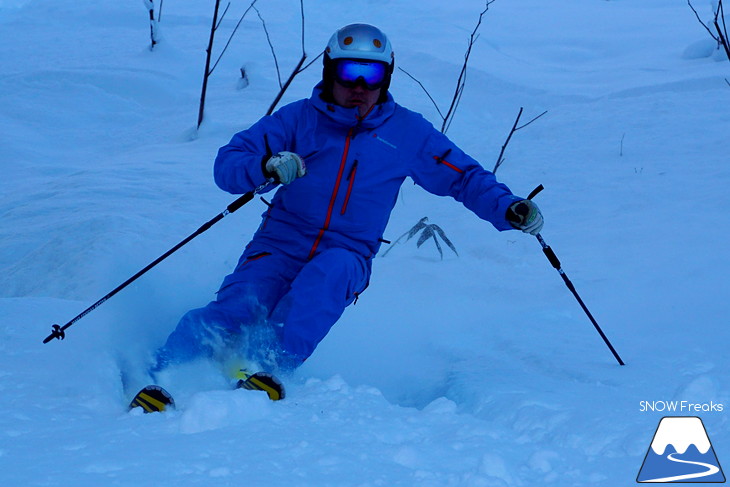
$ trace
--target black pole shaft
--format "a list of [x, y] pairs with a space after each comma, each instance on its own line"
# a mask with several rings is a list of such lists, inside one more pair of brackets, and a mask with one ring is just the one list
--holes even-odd
[[544, 253], [552, 265], [558, 272], [569, 289], [577, 300], [581, 307], [588, 317], [599, 334], [612, 353], [615, 358], [622, 367], [625, 364], [585, 304], [577, 292], [573, 284], [566, 274], [563, 270], [560, 262], [553, 250], [545, 241], [539, 233], [535, 236], [543, 248]]
[[213, 218], [205, 223], [197, 230], [152, 262], [121, 284], [64, 325], [60, 327], [57, 323], [52, 326], [52, 332], [42, 342], [47, 343], [55, 338], [60, 339], [65, 339], [65, 330], [94, 310], [123, 289], [196, 237], [206, 231], [219, 221], [229, 214], [234, 212], [253, 199], [254, 195], [268, 185], [272, 180], [268, 180], [267, 182], [255, 189], [244, 194], [227, 206], [225, 210], [217, 215]]

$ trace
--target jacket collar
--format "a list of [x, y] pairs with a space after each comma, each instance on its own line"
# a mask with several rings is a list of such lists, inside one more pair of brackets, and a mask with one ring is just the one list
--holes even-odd
[[387, 120], [393, 113], [395, 109], [395, 103], [392, 95], [388, 91], [386, 101], [378, 104], [374, 105], [370, 112], [362, 119], [360, 119], [358, 107], [348, 108], [324, 101], [320, 96], [322, 92], [323, 83], [321, 82], [314, 87], [310, 101], [316, 109], [334, 121], [346, 127], [352, 127], [359, 126], [366, 129], [374, 128], [379, 126]]

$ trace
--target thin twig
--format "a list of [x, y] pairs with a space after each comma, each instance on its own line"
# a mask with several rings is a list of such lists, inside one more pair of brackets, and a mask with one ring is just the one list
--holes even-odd
[[710, 29], [702, 20], [698, 13], [694, 7], [691, 3], [691, 0], [687, 0], [687, 2], [690, 8], [691, 8], [700, 24], [706, 29], [712, 38], [719, 42], [719, 41], [715, 36]]
[[281, 90], [282, 84], [280, 70], [277, 57], [267, 28], [266, 23], [259, 10], [255, 6], [254, 9], [262, 23], [263, 29], [274, 60], [276, 70], [277, 74], [278, 82]]
[[[312, 63], [309, 63], [305, 68], [301, 68], [307, 56], [305, 51], [304, 36], [304, 28], [305, 22], [304, 5], [303, 0], [300, 0], [301, 22], [302, 44], [302, 54], [300, 59], [296, 66], [287, 80], [281, 88], [279, 92], [267, 111], [266, 116], [271, 115], [286, 91], [296, 76]], [[317, 56], [316, 60], [320, 56]]]
[[620, 157], [624, 156], [623, 155], [623, 148], [625, 136], [625, 133], [623, 133], [620, 142]]
[[690, 0], [688, 0], [688, 4], [694, 13], [697, 19], [700, 23], [708, 32], [712, 39], [717, 42], [718, 46], [722, 46], [729, 60], [730, 60], [730, 47], [724, 15], [724, 8], [722, 0], [719, 0], [716, 10], [714, 12], [713, 24], [718, 35], [715, 35], [709, 27], [702, 20], [696, 9], [692, 5]]
[[398, 69], [404, 73], [413, 80], [421, 87], [436, 109], [440, 117], [444, 120], [444, 117], [438, 106], [433, 98], [425, 87], [422, 83], [403, 68], [399, 67]]
[[296, 75], [298, 74], [300, 69], [306, 58], [306, 54], [303, 54], [300, 60], [290, 76], [280, 90], [274, 101], [272, 103], [267, 111], [266, 115], [270, 115], [274, 110], [276, 106], [291, 83]]
[[[463, 95], [465, 87], [466, 75], [466, 71], [463, 78], [463, 82], [459, 91], [455, 106], [458, 106]], [[443, 132], [444, 134], [449, 129], [454, 117], [453, 118], [453, 114], [448, 120], [448, 122]]]
[[300, 73], [304, 71], [310, 67], [316, 61], [321, 57], [322, 57], [324, 53], [323, 52], [319, 52], [321, 53], [311, 61], [302, 67], [299, 71], [299, 73]]
[[496, 163], [494, 167], [492, 172], [495, 173], [504, 161], [504, 153], [509, 142], [510, 142], [511, 138], [517, 129], [516, 128], [523, 111], [523, 107], [520, 107], [518, 114], [510, 132], [507, 138], [503, 144], [499, 155]]
[[230, 7], [231, 3], [229, 1], [222, 14], [217, 18], [217, 22], [213, 30], [217, 31]]
[[496, 173], [497, 170], [503, 163], [505, 161], [504, 154], [509, 143], [514, 133], [529, 125], [547, 113], [547, 111], [542, 112], [541, 114], [535, 117], [522, 125], [518, 125], [520, 119], [523, 112], [523, 107], [520, 107], [519, 111], [511, 130], [504, 143], [502, 147], [496, 163], [492, 172]]
[[156, 36], [156, 26], [157, 22], [155, 19], [154, 3], [153, 0], [144, 0], [145, 8], [148, 10], [150, 26], [150, 50], [154, 50], [155, 45], [158, 43]]
[[477, 32], [482, 22], [484, 14], [489, 10], [489, 6], [497, 0], [488, 0], [485, 5], [485, 9], [480, 13], [478, 21], [470, 36], [470, 40], [465, 54], [465, 58], [457, 83], [452, 101], [442, 125], [441, 132], [445, 133], [449, 126], [458, 106], [461, 94], [464, 87], [467, 66], [472, 48], [478, 37]]
[[540, 118], [548, 112], [546, 110], [539, 115], [533, 118], [533, 119], [526, 123], [516, 128], [516, 130], [520, 130], [525, 127], [529, 125], [535, 121]]
[[204, 110], [206, 98], [208, 80], [211, 72], [210, 67], [211, 56], [214, 43], [215, 33], [219, 24], [218, 21], [218, 15], [220, 3], [220, 0], [216, 0], [215, 3], [208, 45], [206, 49], [206, 59], [200, 99], [197, 123], [197, 129], [199, 129], [202, 123], [204, 116]]
[[719, 0], [717, 10], [715, 17], [715, 21], [716, 25], [719, 17], [722, 22], [723, 27], [722, 31], [724, 32], [724, 38], [727, 40], [728, 37], [727, 32], [724, 14], [724, 11], [723, 0]]
[[[716, 29], [721, 43], [723, 47], [729, 60], [730, 60], [730, 47], [728, 44], [728, 38], [724, 15], [724, 10], [722, 0], [720, 0], [718, 4], [717, 10], [715, 14], [714, 23]], [[722, 29], [719, 23], [718, 18], [722, 21]]]
[[[233, 37], [237, 31], [241, 24], [243, 20], [248, 13], [254, 6], [258, 0], [254, 0], [248, 7], [240, 18], [237, 24], [230, 35], [227, 42], [224, 47], [211, 69], [210, 68], [209, 74], [212, 74], [215, 69], [229, 46], [231, 42]], [[225, 16], [225, 10], [223, 14]]]
[[304, 5], [304, 1], [300, 0], [301, 25], [301, 44], [302, 52], [304, 55], [305, 51], [305, 22]]
[[730, 60], [730, 47], [728, 44], [727, 32], [723, 33], [717, 21], [715, 21], [715, 26], [717, 30], [720, 44], [722, 45], [729, 60]]

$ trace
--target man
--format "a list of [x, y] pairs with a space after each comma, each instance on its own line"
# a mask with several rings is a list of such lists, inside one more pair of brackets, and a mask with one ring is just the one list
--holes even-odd
[[[346, 309], [369, 284], [372, 260], [381, 244], [384, 231], [404, 178], [409, 177], [435, 195], [450, 195], [500, 230], [516, 228], [535, 235], [544, 223], [535, 203], [518, 197], [419, 115], [396, 104], [388, 91], [395, 60], [389, 40], [378, 28], [364, 24], [351, 24], [340, 29], [330, 38], [324, 54], [323, 80], [314, 89], [311, 97], [288, 105], [236, 135], [216, 156], [214, 174], [217, 185], [232, 194], [242, 194], [260, 186], [269, 178], [280, 185], [260, 225], [233, 272], [224, 279], [214, 302], [186, 313], [159, 352], [152, 372], [202, 356], [223, 360], [233, 355], [270, 372], [295, 369], [309, 356]], [[261, 384], [244, 383], [244, 387], [261, 388]]]

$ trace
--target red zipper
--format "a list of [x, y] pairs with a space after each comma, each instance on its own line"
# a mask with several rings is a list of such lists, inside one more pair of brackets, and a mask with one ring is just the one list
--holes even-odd
[[258, 254], [256, 254], [248, 258], [242, 263], [240, 267], [242, 267], [249, 263], [260, 259], [271, 255], [271, 253], [267, 252], [262, 252]]
[[459, 173], [464, 173], [464, 170], [450, 163], [445, 159], [452, 151], [453, 150], [449, 149], [441, 156], [433, 156], [433, 157], [439, 164], [443, 164], [453, 170]]
[[460, 168], [450, 163], [444, 159], [440, 157], [436, 156], [432, 157], [439, 163], [442, 164], [459, 173], [463, 173], [465, 171]]
[[325, 221], [323, 226], [320, 230], [310, 251], [308, 259], [312, 259], [323, 236], [325, 231], [328, 229], [331, 219], [335, 201], [339, 190], [345, 167], [349, 150], [350, 143], [354, 129], [350, 127], [345, 141], [345, 145], [337, 177], [335, 184], [328, 207]]
[[358, 160], [355, 160], [348, 174], [347, 178], [346, 178], [349, 182], [345, 198], [340, 214], [344, 215], [347, 209], [353, 186], [357, 169], [358, 164]]

